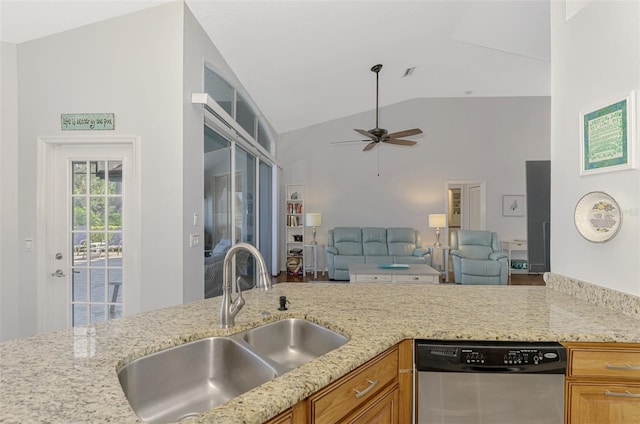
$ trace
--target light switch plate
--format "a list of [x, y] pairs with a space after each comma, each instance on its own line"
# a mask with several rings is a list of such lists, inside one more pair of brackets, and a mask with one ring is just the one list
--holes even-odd
[[190, 234], [190, 246], [191, 248], [199, 246], [200, 242], [200, 235], [198, 234]]

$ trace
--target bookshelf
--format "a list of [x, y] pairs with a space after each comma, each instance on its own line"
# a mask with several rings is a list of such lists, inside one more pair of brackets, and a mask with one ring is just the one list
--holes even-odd
[[304, 186], [299, 184], [288, 184], [286, 187], [285, 221], [286, 235], [286, 267], [288, 275], [303, 275], [304, 214]]

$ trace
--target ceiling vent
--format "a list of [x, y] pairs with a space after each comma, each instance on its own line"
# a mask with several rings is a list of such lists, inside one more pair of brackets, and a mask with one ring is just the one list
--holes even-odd
[[403, 79], [405, 77], [408, 77], [412, 75], [415, 69], [415, 67], [411, 67], [406, 69], [403, 75]]

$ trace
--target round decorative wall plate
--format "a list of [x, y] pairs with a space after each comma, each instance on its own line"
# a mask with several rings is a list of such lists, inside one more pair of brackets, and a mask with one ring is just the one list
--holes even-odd
[[591, 192], [584, 195], [578, 202], [575, 208], [574, 217], [575, 224], [578, 231], [584, 238], [592, 242], [605, 242], [613, 238], [619, 231], [622, 221], [622, 213], [616, 201], [609, 194], [602, 192]]

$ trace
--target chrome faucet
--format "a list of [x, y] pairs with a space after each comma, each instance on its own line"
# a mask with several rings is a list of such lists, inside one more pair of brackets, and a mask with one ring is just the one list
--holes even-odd
[[271, 279], [266, 266], [264, 259], [256, 247], [247, 243], [239, 243], [232, 246], [228, 251], [225, 256], [223, 264], [223, 276], [222, 299], [220, 314], [220, 328], [228, 328], [233, 326], [235, 317], [245, 304], [239, 282], [240, 276], [236, 281], [236, 286], [238, 293], [238, 297], [232, 301], [231, 297], [232, 281], [232, 257], [242, 250], [246, 250], [254, 256], [259, 270], [256, 288], [260, 290], [269, 290], [272, 288]]

